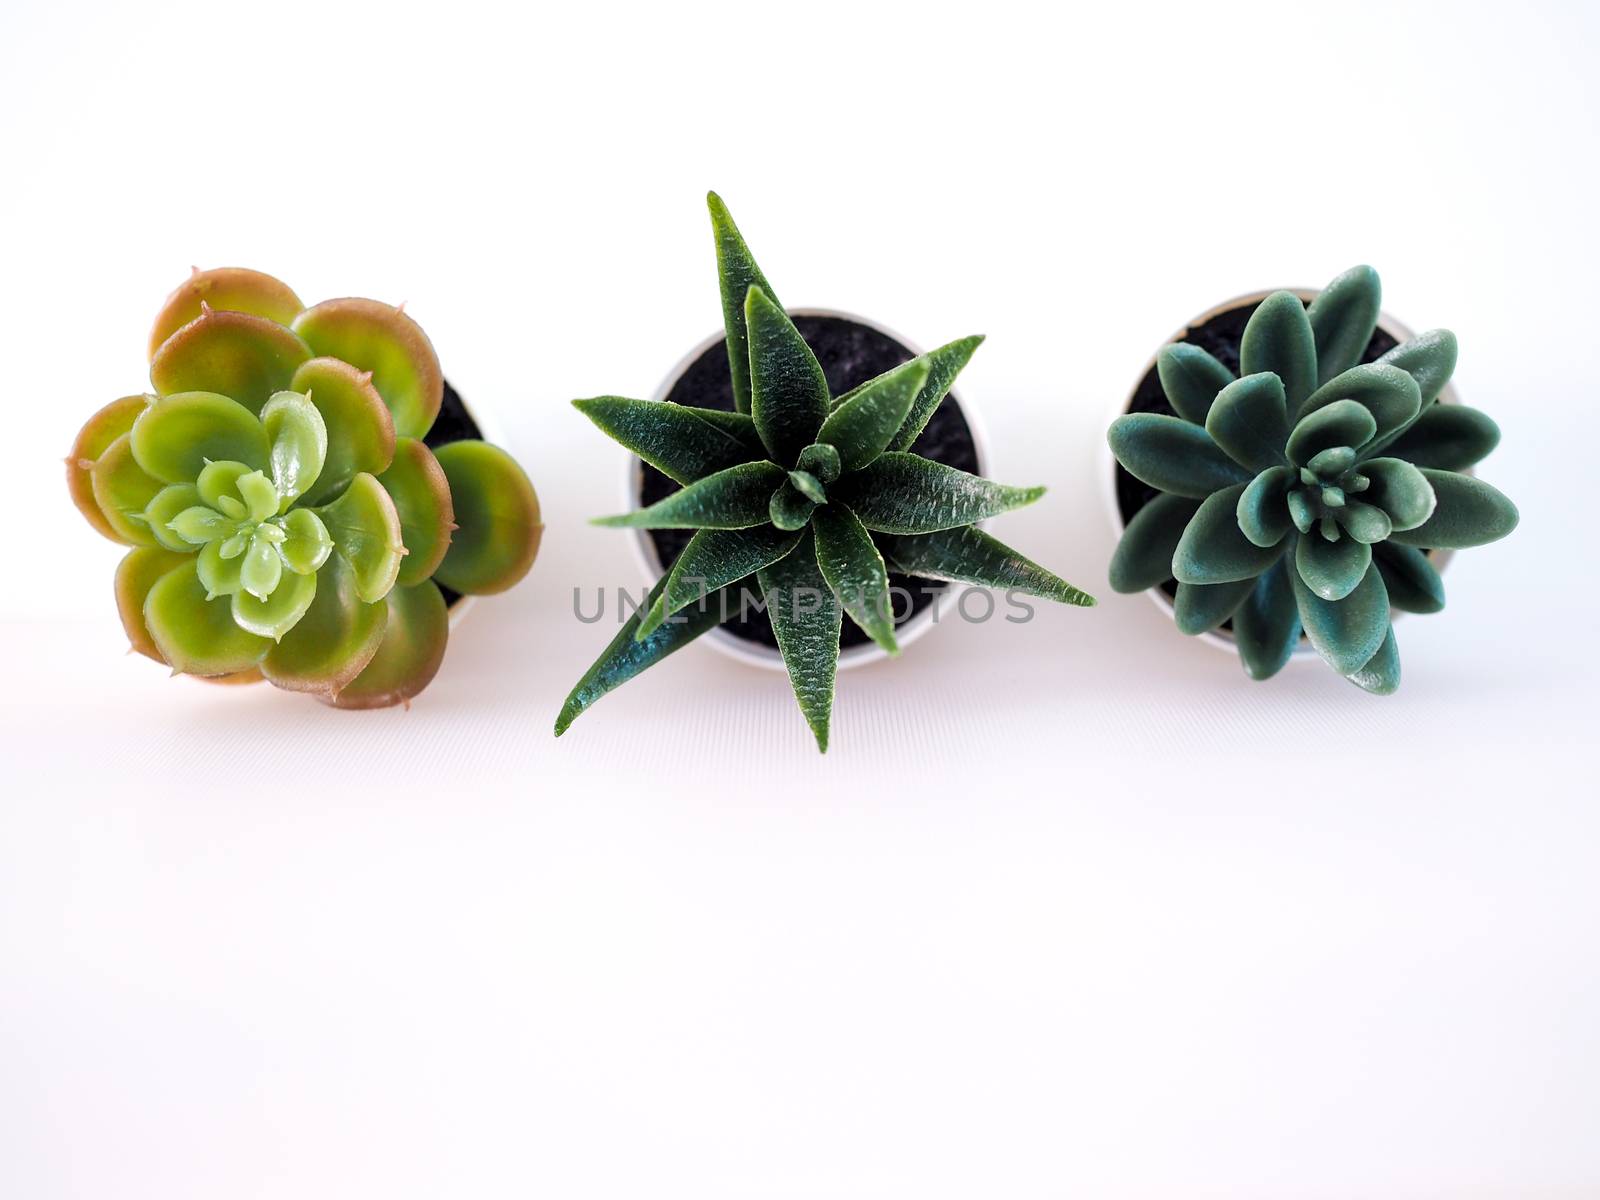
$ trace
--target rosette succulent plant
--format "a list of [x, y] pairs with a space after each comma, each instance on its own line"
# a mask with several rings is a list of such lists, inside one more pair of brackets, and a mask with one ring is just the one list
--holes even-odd
[[375, 707], [408, 701], [430, 682], [442, 661], [448, 631], [447, 594], [498, 592], [521, 580], [533, 562], [541, 530], [537, 499], [524, 473], [505, 452], [476, 439], [428, 443], [448, 389], [430, 340], [403, 309], [365, 299], [336, 299], [307, 308], [285, 284], [260, 272], [228, 268], [194, 273], [162, 307], [150, 339], [150, 393], [125, 396], [90, 417], [67, 459], [68, 487], [85, 518], [106, 537], [131, 547], [116, 573], [116, 601], [133, 649], [182, 673], [233, 682], [265, 680], [341, 707]]
[[898, 652], [888, 572], [999, 587], [1073, 605], [1092, 605], [1092, 598], [977, 528], [975, 523], [1037, 500], [1045, 489], [1008, 487], [921, 457], [909, 450], [982, 339], [968, 337], [911, 360], [837, 397], [831, 396], [823, 370], [763, 276], [720, 198], [709, 195], [736, 412], [608, 396], [573, 402], [601, 430], [682, 487], [656, 504], [595, 522], [611, 527], [696, 530], [683, 551], [570, 695], [555, 724], [558, 736], [596, 699], [712, 628], [752, 600], [766, 608], [798, 702], [821, 750], [826, 752], [843, 618], [847, 616], [890, 655]]
[[1290, 291], [1271, 294], [1250, 316], [1239, 345], [1239, 375], [1197, 345], [1181, 342], [1163, 348], [1156, 365], [1171, 413], [1135, 412], [1117, 419], [1108, 436], [1122, 467], [1158, 492], [1129, 522], [1110, 566], [1112, 586], [1129, 593], [1176, 580], [1175, 614], [1181, 631], [1197, 635], [1229, 621], [1246, 673], [1264, 680], [1284, 667], [1303, 634], [1334, 670], [1369, 692], [1390, 693], [1400, 682], [1400, 664], [1390, 610], [1435, 613], [1444, 606], [1444, 586], [1428, 552], [1483, 545], [1509, 534], [1519, 520], [1516, 508], [1498, 490], [1464, 472], [1495, 448], [1500, 431], [1483, 412], [1437, 400], [1456, 367], [1457, 341], [1447, 330], [1425, 333], [1365, 362], [1379, 316], [1378, 274], [1364, 265], [1339, 276], [1307, 306]]

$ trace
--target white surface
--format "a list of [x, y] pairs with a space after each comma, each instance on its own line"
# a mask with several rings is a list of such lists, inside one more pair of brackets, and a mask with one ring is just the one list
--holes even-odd
[[[0, 619], [11, 683], [0, 700], [0, 1196], [53, 1197], [1600, 1197], [1600, 902], [1593, 760], [1595, 517], [1578, 484], [1591, 475], [1597, 17], [1582, 4], [1100, 7], [1069, 15], [1029, 4], [586, 7], [13, 4], [0, 11], [0, 323], [9, 333], [7, 564]], [[543, 497], [550, 529], [535, 575], [459, 628], [440, 679], [409, 712], [338, 714], [272, 690], [214, 690], [123, 657], [109, 590], [116, 555], [69, 508], [56, 461], [89, 410], [140, 385], [145, 322], [191, 262], [260, 265], [312, 298], [351, 292], [410, 302], [468, 397], [496, 407]], [[991, 335], [962, 382], [989, 429], [997, 478], [1053, 489], [995, 531], [1104, 598], [1099, 609], [938, 631], [901, 659], [845, 678], [830, 755], [819, 760], [781, 679], [694, 648], [605, 700], [558, 743], [548, 729], [562, 697], [607, 635], [570, 617], [573, 588], [634, 583], [626, 534], [583, 524], [615, 503], [618, 454], [565, 401], [609, 390], [643, 395], [718, 316], [702, 191], [722, 190], [786, 302], [860, 310], [928, 344], [977, 330]], [[1454, 560], [1446, 613], [1402, 624], [1403, 692], [1379, 701], [1306, 664], [1264, 688], [1103, 580], [1111, 545], [1096, 483], [1106, 414], [1162, 335], [1211, 301], [1262, 285], [1318, 283], [1358, 260], [1379, 266], [1397, 317], [1458, 332], [1462, 397], [1500, 420], [1506, 441], [1482, 472], [1522, 506], [1517, 535]]]

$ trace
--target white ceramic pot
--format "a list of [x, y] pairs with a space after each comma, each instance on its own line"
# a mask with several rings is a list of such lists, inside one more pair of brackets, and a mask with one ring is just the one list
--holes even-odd
[[[752, 665], [780, 671], [786, 670], [780, 653], [774, 648], [735, 635], [720, 626], [698, 639], [726, 655]], [[869, 319], [843, 311], [820, 308], [799, 308], [787, 310], [792, 317], [827, 317], [847, 321], [872, 329], [917, 355], [924, 352], [901, 335]], [[651, 398], [665, 401], [688, 368], [704, 353], [725, 339], [725, 332], [720, 330], [708, 336], [686, 354], [660, 384]], [[923, 636], [935, 625], [936, 609], [942, 597], [896, 626], [896, 640], [903, 650]], [[635, 555], [645, 579], [652, 587], [665, 571], [647, 530], [634, 530], [633, 544]], [[841, 649], [838, 668], [845, 670], [889, 657], [877, 644], [869, 642]], [[639, 508], [644, 466], [638, 458], [628, 458], [624, 478], [624, 507], [630, 511]], [[974, 414], [953, 394], [971, 433], [980, 474], [985, 474], [988, 465], [987, 444]]]
[[[1239, 296], [1220, 304], [1193, 318], [1161, 347], [1182, 339], [1189, 330], [1202, 325], [1223, 313], [1257, 304], [1266, 299], [1273, 291], [1262, 291]], [[1103, 482], [1109, 502], [1108, 509], [1115, 535], [1119, 540], [1125, 528], [1116, 493], [1117, 461], [1108, 449], [1103, 456]], [[1405, 325], [1388, 314], [1380, 311], [1377, 327], [1399, 343], [1410, 340], [1416, 335]], [[1218, 629], [1197, 635], [1199, 640], [1232, 654], [1238, 653], [1232, 631]], [[1140, 372], [1128, 394], [1115, 415], [1119, 417], [1128, 413], [1141, 384], [1155, 365], [1159, 347]], [[1158, 586], [1147, 590], [1145, 594], [1171, 618], [1175, 620], [1175, 602]], [[1303, 635], [1292, 656], [1297, 659], [1315, 659], [1319, 657]], [[1439, 403], [1460, 403], [1452, 380], [1440, 392]], [[1435, 568], [1442, 572], [1452, 555], [1447, 551], [1436, 551], [1430, 556]], [[1308, 303], [1320, 295], [1321, 289], [1288, 288], [1299, 298]], [[1406, 614], [1394, 609], [1390, 618], [1397, 619]]]

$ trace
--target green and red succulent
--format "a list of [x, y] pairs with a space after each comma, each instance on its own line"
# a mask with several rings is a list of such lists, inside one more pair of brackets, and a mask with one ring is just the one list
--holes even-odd
[[119, 398], [89, 418], [66, 461], [69, 489], [84, 517], [103, 535], [130, 547], [116, 574], [115, 594], [133, 649], [182, 673], [228, 682], [266, 681], [350, 709], [404, 703], [430, 683], [443, 659], [448, 630], [447, 593], [488, 594], [512, 587], [532, 566], [542, 529], [537, 498], [525, 474], [506, 452], [478, 440], [426, 444], [447, 387], [427, 334], [399, 307], [351, 297], [305, 307], [287, 285], [258, 271], [228, 268], [196, 272], [170, 296], [157, 318], [150, 338], [150, 392]]
[[1170, 412], [1139, 412], [1121, 416], [1109, 430], [1110, 447], [1124, 469], [1158, 493], [1129, 520], [1109, 570], [1114, 590], [1133, 593], [1175, 580], [1177, 625], [1184, 634], [1202, 634], [1229, 622], [1246, 673], [1264, 680], [1284, 667], [1303, 636], [1338, 673], [1370, 693], [1390, 693], [1400, 684], [1400, 662], [1390, 609], [1430, 614], [1444, 607], [1444, 586], [1429, 552], [1482, 545], [1508, 535], [1518, 523], [1517, 509], [1500, 491], [1466, 473], [1498, 444], [1500, 430], [1485, 413], [1438, 400], [1456, 367], [1457, 341], [1447, 329], [1424, 333], [1364, 362], [1378, 322], [1381, 291], [1377, 273], [1362, 265], [1339, 276], [1308, 305], [1288, 290], [1271, 294], [1251, 313], [1239, 344], [1239, 373], [1196, 344], [1179, 341], [1162, 349], [1156, 366]]

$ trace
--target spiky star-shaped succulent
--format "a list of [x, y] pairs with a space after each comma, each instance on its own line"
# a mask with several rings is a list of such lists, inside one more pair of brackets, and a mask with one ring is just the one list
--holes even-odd
[[400, 309], [370, 300], [341, 299], [306, 308], [285, 284], [260, 272], [229, 268], [195, 273], [167, 301], [151, 333], [150, 376], [154, 391], [117, 400], [88, 420], [67, 460], [69, 489], [87, 520], [105, 536], [132, 547], [116, 573], [117, 606], [134, 649], [183, 673], [230, 681], [266, 680], [346, 708], [404, 703], [428, 685], [442, 661], [449, 626], [442, 585], [462, 593], [493, 593], [515, 584], [531, 566], [541, 531], [537, 499], [523, 472], [505, 452], [476, 440], [454, 441], [433, 452], [423, 441], [440, 410], [445, 386], [435, 352], [421, 328]]
[[681, 486], [681, 490], [644, 509], [596, 521], [607, 526], [697, 530], [670, 570], [570, 695], [555, 724], [558, 736], [595, 700], [732, 615], [741, 605], [737, 594], [753, 578], [775, 633], [797, 700], [821, 750], [827, 747], [843, 616], [847, 616], [888, 653], [897, 653], [888, 570], [933, 580], [966, 582], [1008, 589], [1074, 605], [1092, 605], [1092, 598], [978, 529], [974, 523], [1035, 501], [1045, 489], [1006, 487], [909, 452], [982, 338], [967, 337], [912, 360], [838, 397], [832, 397], [817, 359], [777, 300], [720, 199], [708, 196], [713, 225], [736, 412], [608, 396], [574, 402], [601, 430]]
[[1176, 623], [1188, 635], [1212, 630], [1230, 619], [1243, 665], [1251, 678], [1268, 679], [1286, 664], [1304, 631], [1313, 647], [1340, 674], [1371, 693], [1392, 693], [1400, 681], [1400, 663], [1389, 610], [1434, 613], [1444, 607], [1443, 583], [1425, 551], [1478, 546], [1506, 536], [1518, 523], [1517, 509], [1498, 490], [1462, 472], [1484, 458], [1500, 440], [1497, 426], [1480, 411], [1436, 400], [1456, 367], [1457, 345], [1449, 331], [1428, 332], [1394, 347], [1374, 362], [1360, 363], [1377, 325], [1381, 292], [1377, 273], [1363, 265], [1338, 276], [1307, 308], [1292, 292], [1273, 293], [1250, 315], [1240, 346], [1240, 378], [1204, 349], [1183, 342], [1167, 346], [1158, 357], [1159, 382], [1176, 416], [1146, 412], [1122, 416], [1109, 431], [1110, 446], [1124, 469], [1161, 493], [1131, 519], [1110, 565], [1116, 591], [1137, 592], [1176, 578]]

